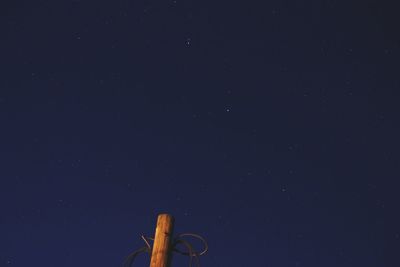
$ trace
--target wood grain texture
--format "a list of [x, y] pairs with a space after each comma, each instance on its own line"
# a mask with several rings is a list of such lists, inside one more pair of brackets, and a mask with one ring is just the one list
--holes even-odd
[[150, 267], [169, 267], [171, 259], [171, 246], [173, 235], [174, 219], [171, 215], [167, 214], [161, 214], [158, 216], [154, 242], [153, 246], [151, 259], [150, 263]]

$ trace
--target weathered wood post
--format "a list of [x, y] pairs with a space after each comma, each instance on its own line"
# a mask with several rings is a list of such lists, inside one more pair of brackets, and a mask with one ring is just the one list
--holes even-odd
[[172, 215], [166, 214], [160, 214], [158, 216], [156, 229], [151, 258], [150, 267], [170, 267], [171, 257], [172, 241], [173, 237], [174, 219]]

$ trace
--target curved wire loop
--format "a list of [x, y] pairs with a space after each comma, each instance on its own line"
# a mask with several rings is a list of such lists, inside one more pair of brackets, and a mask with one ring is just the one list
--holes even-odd
[[[172, 245], [172, 251], [176, 252], [182, 255], [189, 256], [190, 258], [189, 263], [189, 267], [192, 267], [193, 263], [193, 258], [197, 259], [196, 260], [196, 267], [200, 267], [199, 256], [204, 255], [208, 250], [208, 245], [205, 239], [199, 235], [191, 233], [183, 233], [174, 238]], [[136, 257], [140, 254], [146, 252], [151, 255], [152, 251], [152, 248], [148, 240], [154, 241], [154, 238], [146, 237], [142, 234], [141, 237], [145, 243], [147, 245], [135, 251], [128, 255], [124, 262], [124, 267], [131, 267]], [[183, 238], [189, 236], [195, 238], [199, 240], [203, 243], [204, 247], [202, 251], [200, 252], [195, 251], [191, 243], [183, 239]], [[187, 251], [182, 251], [176, 248], [180, 244], [186, 247]]]
[[186, 253], [182, 252], [175, 248], [172, 250], [179, 253], [182, 255], [186, 255], [190, 257], [189, 263], [189, 267], [192, 267], [193, 262], [193, 258], [197, 259], [196, 260], [197, 266], [199, 267], [199, 261], [198, 254], [194, 252], [193, 254], [193, 249], [190, 243], [184, 240], [178, 240], [175, 242], [175, 246], [176, 245], [180, 243], [187, 247], [188, 251], [188, 253]]
[[123, 264], [124, 267], [131, 267], [135, 259], [139, 254], [147, 252], [148, 253], [151, 255], [152, 248], [151, 247], [148, 240], [155, 240], [152, 238], [146, 237], [143, 235], [141, 235], [141, 237], [145, 243], [147, 245], [133, 252], [127, 256]]
[[148, 248], [147, 247], [143, 247], [133, 252], [127, 256], [123, 264], [124, 267], [128, 267], [132, 266], [133, 263], [136, 257], [140, 254], [146, 252], [148, 252]]
[[[199, 256], [204, 255], [208, 250], [208, 245], [204, 238], [199, 235], [191, 233], [184, 233], [177, 236], [173, 244], [173, 251], [174, 251], [182, 255], [189, 256], [190, 258], [189, 263], [189, 267], [192, 267], [193, 262], [193, 258], [195, 258], [196, 259], [197, 267], [199, 267], [200, 263]], [[203, 243], [204, 247], [204, 249], [200, 252], [195, 251], [190, 243], [182, 238], [188, 236], [193, 237], [197, 239], [198, 239]], [[178, 244], [183, 244], [187, 249], [187, 251], [180, 251], [177, 247]]]
[[[182, 237], [188, 236], [193, 237], [199, 240], [203, 243], [204, 247], [202, 251], [200, 252], [195, 252], [191, 254], [194, 256], [194, 254], [201, 256], [205, 254], [208, 250], [208, 245], [205, 239], [201, 236], [197, 234], [189, 233], [182, 233], [184, 234], [179, 234], [175, 239], [176, 241], [183, 240]], [[192, 252], [183, 252], [175, 250], [179, 253], [183, 255], [190, 255], [191, 253]]]

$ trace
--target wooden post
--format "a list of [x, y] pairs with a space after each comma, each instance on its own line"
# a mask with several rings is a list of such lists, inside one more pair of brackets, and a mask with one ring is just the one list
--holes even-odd
[[160, 214], [158, 216], [154, 242], [153, 245], [152, 254], [150, 263], [150, 267], [170, 267], [172, 241], [173, 235], [174, 219], [171, 215], [167, 214]]

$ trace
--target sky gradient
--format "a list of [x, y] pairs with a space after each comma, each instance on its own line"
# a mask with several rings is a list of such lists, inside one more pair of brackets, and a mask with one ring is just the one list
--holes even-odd
[[[203, 235], [209, 244], [209, 252], [201, 258], [201, 267], [248, 266], [283, 267], [400, 267], [400, 217], [399, 212], [400, 122], [400, 44], [398, 6], [390, 1], [240, 1], [65, 0], [17, 1], [5, 0], [0, 2], [0, 210], [0, 266], [20, 267], [27, 266], [54, 267], [121, 266], [127, 254], [145, 245], [139, 235], [153, 236], [157, 214], [166, 212], [175, 216], [175, 233], [191, 232]], [[171, 267], [188, 266], [188, 258], [176, 254]], [[141, 255], [133, 266], [148, 266], [149, 256]]]

